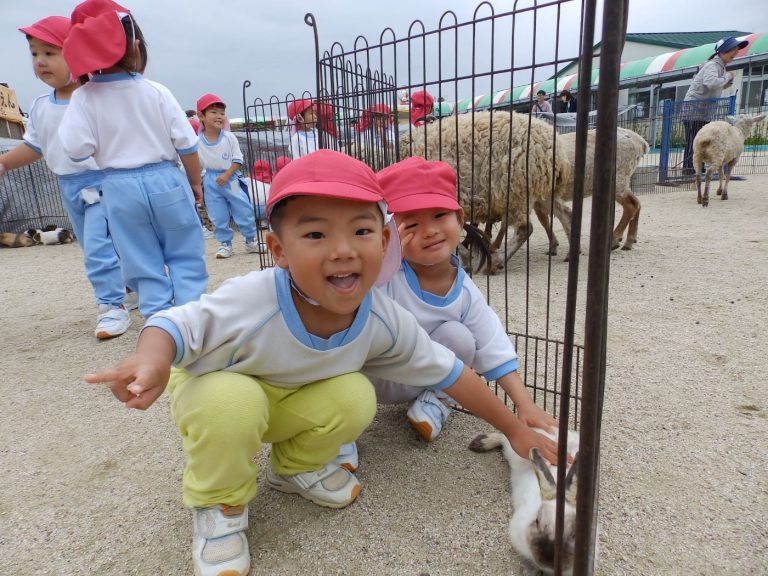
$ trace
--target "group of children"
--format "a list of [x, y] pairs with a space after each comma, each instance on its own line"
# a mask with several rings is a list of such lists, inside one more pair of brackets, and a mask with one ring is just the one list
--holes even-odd
[[[353, 503], [362, 489], [354, 473], [360, 464], [355, 441], [374, 418], [377, 402], [411, 402], [406, 418], [427, 442], [443, 430], [451, 398], [505, 434], [515, 451], [525, 457], [533, 446], [554, 463], [557, 445], [530, 428], [554, 428], [556, 421], [535, 405], [524, 389], [514, 349], [500, 321], [455, 257], [465, 215], [456, 200], [456, 174], [447, 163], [411, 157], [376, 173], [360, 161], [333, 150], [310, 150], [287, 164], [270, 181], [264, 211], [270, 227], [264, 238], [276, 266], [230, 279], [209, 295], [200, 227], [194, 205], [202, 199], [201, 174], [203, 166], [206, 201], [223, 248], [233, 240], [221, 217], [230, 209], [251, 252], [255, 231], [245, 213], [251, 208], [237, 184], [242, 158], [234, 136], [223, 130], [224, 102], [208, 93], [197, 102], [202, 133], [198, 136], [168, 89], [143, 77], [147, 56], [145, 41], [130, 11], [109, 0], [85, 0], [68, 19], [45, 19], [26, 29], [38, 75], [55, 90], [35, 104], [25, 148], [0, 158], [9, 169], [44, 155], [63, 181], [78, 182], [61, 190], [76, 199], [67, 210], [92, 231], [78, 233], [99, 303], [122, 310], [123, 286], [135, 287], [146, 323], [133, 354], [108, 369], [84, 376], [87, 382], [108, 384], [113, 394], [129, 408], [145, 410], [167, 389], [187, 460], [183, 476], [183, 502], [193, 510], [193, 566], [197, 576], [249, 573], [248, 503], [256, 495], [258, 470], [255, 458], [264, 443], [272, 444], [266, 483], [275, 490], [297, 494], [323, 507], [340, 508]], [[89, 264], [99, 242], [111, 238], [110, 290], [100, 289], [108, 274]], [[515, 415], [476, 374], [499, 382], [517, 406]], [[316, 112], [310, 101], [291, 110], [307, 121]], [[132, 109], [131, 123], [111, 111]]]

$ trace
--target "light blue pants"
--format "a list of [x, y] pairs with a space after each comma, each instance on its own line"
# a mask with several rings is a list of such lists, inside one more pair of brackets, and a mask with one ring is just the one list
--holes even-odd
[[[63, 205], [67, 212], [75, 235], [84, 253], [84, 261], [85, 273], [92, 286], [97, 303], [114, 307], [122, 305], [125, 294], [124, 282], [119, 260], [110, 235], [104, 210], [98, 201], [104, 175], [98, 171], [87, 171], [68, 175], [57, 176]], [[87, 202], [82, 193], [83, 189], [91, 191], [85, 195], [90, 198]]]
[[247, 196], [240, 187], [237, 176], [232, 176], [224, 186], [217, 185], [216, 180], [224, 171], [220, 170], [206, 170], [203, 181], [205, 206], [209, 216], [214, 225], [214, 235], [217, 241], [224, 244], [231, 244], [234, 234], [229, 224], [231, 215], [247, 242], [253, 241], [256, 236], [256, 226], [253, 207]]
[[164, 309], [196, 300], [206, 291], [208, 275], [205, 267], [203, 234], [194, 204], [193, 194], [185, 176], [173, 162], [168, 161], [132, 169], [106, 169], [103, 185], [102, 203], [106, 212], [114, 244], [121, 261], [126, 284], [139, 292], [139, 310], [146, 319]]

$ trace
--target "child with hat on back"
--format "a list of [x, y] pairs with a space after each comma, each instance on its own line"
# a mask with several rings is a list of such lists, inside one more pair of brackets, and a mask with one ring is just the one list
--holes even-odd
[[[200, 178], [201, 169], [197, 152], [198, 140], [181, 107], [167, 88], [142, 76], [147, 63], [147, 49], [142, 33], [129, 10], [109, 0], [86, 0], [74, 9], [71, 20], [72, 26], [63, 46], [63, 54], [72, 73], [78, 77], [91, 75], [90, 80], [74, 93], [58, 131], [64, 153], [78, 162], [92, 157], [104, 173], [101, 201], [106, 213], [113, 242], [118, 253], [127, 285], [138, 287], [140, 311], [146, 319], [161, 310], [197, 299], [207, 288], [203, 234], [195, 207], [195, 200], [202, 201]], [[184, 166], [186, 178], [176, 164], [178, 157]]]
[[291, 101], [287, 107], [287, 112], [291, 135], [291, 154], [293, 159], [299, 158], [315, 151], [321, 147], [320, 132], [323, 132], [324, 148], [336, 149], [336, 137], [335, 125], [333, 121], [333, 108], [328, 104], [315, 102], [308, 97]]
[[412, 315], [373, 286], [384, 281], [400, 263], [399, 242], [391, 242], [382, 191], [372, 170], [356, 159], [331, 150], [321, 150], [289, 163], [274, 179], [266, 207], [271, 229], [266, 238], [277, 267], [228, 280], [210, 296], [154, 315], [140, 335], [136, 352], [110, 369], [84, 377], [91, 383], [108, 383], [114, 395], [129, 408], [147, 409], [168, 387], [172, 411], [188, 458], [183, 478], [185, 503], [194, 509], [193, 563], [196, 575], [247, 574], [251, 561], [247, 543], [248, 503], [256, 493], [258, 470], [254, 458], [264, 442], [273, 444], [266, 483], [275, 490], [297, 494], [323, 507], [342, 508], [355, 501], [362, 487], [353, 473], [333, 462], [341, 444], [354, 440], [372, 421], [377, 406], [374, 388], [362, 372], [443, 390], [505, 434], [519, 452], [537, 446], [551, 462], [556, 459], [556, 445], [521, 423], [475, 374], [449, 350], [431, 340]]
[[[413, 314], [432, 339], [451, 349], [463, 363], [490, 381], [494, 380], [505, 390], [516, 406], [519, 419], [528, 426], [549, 429], [557, 425], [556, 420], [537, 406], [529, 396], [517, 371], [518, 363], [516, 352], [498, 316], [488, 304], [474, 282], [465, 274], [455, 253], [461, 237], [464, 214], [456, 199], [456, 173], [448, 163], [413, 157], [394, 164], [380, 171], [378, 177], [389, 211], [393, 213], [398, 226], [403, 255], [402, 265], [383, 288], [384, 292]], [[451, 410], [442, 402], [445, 396], [438, 391], [401, 383], [409, 380], [380, 379], [371, 374], [379, 403], [411, 401], [406, 418], [426, 442], [432, 441], [441, 431]], [[356, 450], [351, 446], [343, 446], [337, 462], [355, 464]], [[526, 452], [519, 452], [521, 456], [528, 458]]]
[[205, 171], [203, 182], [205, 205], [209, 216], [214, 226], [214, 235], [220, 245], [216, 253], [216, 259], [226, 259], [233, 255], [232, 242], [234, 234], [229, 224], [231, 216], [245, 240], [245, 251], [249, 253], [259, 253], [258, 244], [255, 240], [257, 232], [253, 207], [240, 185], [241, 168], [243, 161], [243, 155], [236, 136], [223, 128], [226, 117], [226, 105], [218, 96], [208, 93], [200, 97], [197, 102], [197, 112], [202, 126], [198, 151], [202, 167]]
[[132, 323], [126, 305], [126, 296], [120, 263], [108, 230], [107, 221], [100, 200], [100, 194], [103, 176], [93, 158], [80, 162], [74, 162], [63, 152], [58, 129], [73, 93], [81, 84], [72, 76], [62, 55], [62, 48], [70, 26], [69, 18], [52, 15], [19, 30], [26, 35], [32, 57], [35, 74], [54, 90], [35, 99], [31, 107], [23, 144], [0, 156], [0, 177], [8, 170], [23, 167], [44, 157], [49, 167], [57, 176], [62, 201], [78, 241], [83, 250], [85, 273], [92, 286], [98, 308], [95, 334], [98, 339], [108, 339], [124, 334]]

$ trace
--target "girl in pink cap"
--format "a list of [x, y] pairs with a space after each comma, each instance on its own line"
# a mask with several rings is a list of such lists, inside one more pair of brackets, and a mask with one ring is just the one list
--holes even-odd
[[[147, 64], [147, 49], [142, 33], [129, 10], [109, 0], [87, 0], [76, 7], [71, 18], [72, 27], [63, 47], [64, 57], [74, 76], [90, 76], [90, 81], [74, 94], [59, 130], [63, 150], [72, 160], [81, 161], [93, 158], [105, 174], [102, 190], [102, 202], [109, 220], [112, 239], [119, 254], [127, 284], [138, 286], [140, 311], [147, 318], [164, 309], [198, 299], [207, 289], [203, 234], [194, 201], [202, 202], [201, 167], [197, 152], [198, 140], [181, 107], [167, 88], [141, 76]], [[187, 177], [176, 165], [180, 157]]]
[[93, 159], [75, 163], [63, 152], [58, 129], [73, 93], [81, 84], [73, 78], [62, 55], [62, 47], [70, 27], [69, 19], [61, 16], [51, 16], [20, 29], [27, 37], [36, 75], [54, 90], [35, 99], [31, 106], [23, 144], [0, 156], [0, 177], [6, 171], [28, 165], [44, 157], [51, 171], [57, 175], [62, 201], [84, 255], [85, 273], [93, 288], [98, 307], [95, 335], [100, 339], [113, 338], [126, 332], [131, 323], [125, 300], [126, 295], [119, 260], [108, 231], [107, 222], [100, 200], [103, 175]]
[[315, 151], [320, 148], [320, 132], [324, 132], [324, 148], [336, 149], [336, 132], [333, 120], [333, 107], [326, 103], [315, 103], [311, 98], [303, 98], [289, 102], [287, 109], [287, 113], [290, 125], [291, 137], [291, 153], [293, 160]]

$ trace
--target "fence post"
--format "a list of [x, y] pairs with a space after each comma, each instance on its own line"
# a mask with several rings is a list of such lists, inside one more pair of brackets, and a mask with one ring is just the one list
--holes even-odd
[[659, 178], [660, 182], [664, 182], [668, 180], [669, 155], [671, 142], [672, 130], [673, 108], [674, 102], [668, 99], [663, 102], [662, 123], [662, 130], [659, 160]]
[[731, 95], [729, 98], [728, 114], [731, 115], [735, 115], [736, 113], [736, 95]]

